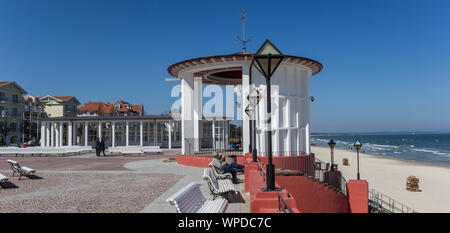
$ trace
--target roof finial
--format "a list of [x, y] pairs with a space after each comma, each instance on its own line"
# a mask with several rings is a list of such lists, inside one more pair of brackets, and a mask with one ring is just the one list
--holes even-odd
[[243, 36], [242, 40], [239, 36], [237, 36], [237, 40], [241, 42], [243, 46], [242, 52], [244, 53], [248, 52], [246, 50], [246, 43], [250, 42], [252, 40], [251, 37], [251, 35], [246, 41], [245, 36], [245, 24], [247, 16], [246, 15], [245, 11], [243, 10], [241, 14], [242, 28]]

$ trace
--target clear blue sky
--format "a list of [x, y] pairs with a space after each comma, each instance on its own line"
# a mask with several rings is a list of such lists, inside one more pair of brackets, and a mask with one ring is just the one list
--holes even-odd
[[327, 1], [179, 1], [51, 0], [0, 0], [0, 80], [15, 80], [33, 95], [75, 95], [81, 102], [92, 101], [114, 101], [119, 98], [134, 103], [144, 103], [147, 114], [158, 114], [169, 109], [174, 99], [169, 98], [173, 83], [163, 81], [169, 76], [166, 70], [169, 65], [188, 58], [238, 52], [241, 46], [234, 38], [241, 34], [240, 13], [244, 8], [248, 15], [247, 31], [253, 38], [247, 49], [254, 52], [268, 37], [283, 53], [307, 57], [320, 61], [325, 69], [311, 80], [311, 94], [317, 98], [311, 107], [312, 132], [450, 130], [450, 0], [418, 1], [403, 0]]

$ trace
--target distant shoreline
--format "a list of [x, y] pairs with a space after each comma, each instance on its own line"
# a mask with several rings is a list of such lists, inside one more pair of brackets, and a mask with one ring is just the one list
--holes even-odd
[[[412, 165], [418, 165], [434, 167], [438, 167], [450, 169], [450, 166], [440, 164], [428, 163], [421, 162], [398, 158], [392, 157], [385, 155], [381, 155], [365, 153], [360, 152], [360, 155], [364, 155], [364, 156], [376, 158], [380, 159], [384, 159], [398, 161], [409, 163]], [[338, 148], [333, 149], [336, 151], [343, 151], [357, 153], [355, 152], [357, 151], [353, 150]], [[311, 147], [316, 147], [320, 148], [329, 149], [329, 147], [323, 146], [313, 145], [315, 146], [311, 145]]]

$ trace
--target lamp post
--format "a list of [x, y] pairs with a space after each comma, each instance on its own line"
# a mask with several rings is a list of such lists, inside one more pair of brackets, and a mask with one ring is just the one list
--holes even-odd
[[362, 145], [359, 140], [356, 140], [356, 141], [353, 146], [356, 148], [357, 152], [357, 180], [360, 180], [359, 165], [359, 151], [362, 146]]
[[2, 110], [1, 115], [1, 117], [5, 119], [5, 123], [3, 127], [4, 127], [3, 129], [4, 139], [4, 143], [7, 144], [7, 133], [8, 129], [7, 124], [7, 112], [4, 110]]
[[266, 81], [266, 86], [267, 118], [267, 129], [266, 134], [268, 149], [267, 147], [268, 159], [268, 163], [266, 167], [266, 177], [267, 187], [266, 191], [271, 191], [275, 190], [275, 170], [274, 166], [272, 162], [272, 141], [271, 118], [271, 84], [270, 79], [276, 70], [283, 60], [284, 55], [267, 39], [255, 55], [254, 55], [252, 63], [254, 62], [255, 66], [260, 73], [265, 77]]
[[336, 144], [334, 140], [332, 139], [331, 139], [328, 144], [331, 150], [331, 167], [333, 167], [334, 161], [334, 148]]
[[250, 118], [254, 117], [252, 118], [254, 119], [250, 119], [252, 128], [251, 136], [251, 144], [252, 152], [253, 162], [257, 162], [257, 158], [256, 139], [256, 126], [255, 111], [258, 104], [260, 100], [260, 94], [258, 89], [254, 88], [253, 87], [250, 93], [247, 97], [247, 98], [249, 102], [249, 107], [248, 105], [245, 111]]

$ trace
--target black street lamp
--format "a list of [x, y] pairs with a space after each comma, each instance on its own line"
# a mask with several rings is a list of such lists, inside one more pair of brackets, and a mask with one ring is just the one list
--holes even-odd
[[275, 190], [275, 170], [274, 166], [272, 162], [272, 141], [271, 118], [271, 86], [270, 79], [282, 61], [285, 56], [267, 39], [255, 55], [254, 55], [252, 63], [254, 62], [255, 66], [261, 74], [265, 77], [266, 81], [267, 115], [267, 122], [268, 128], [266, 132], [267, 143], [268, 147], [267, 149], [268, 155], [268, 163], [266, 167], [266, 173], [267, 191], [271, 191]]
[[3, 127], [4, 127], [3, 129], [4, 139], [4, 143], [7, 144], [7, 133], [8, 129], [7, 122], [7, 114], [5, 110], [2, 110], [1, 115], [1, 117], [5, 119], [5, 123]]
[[359, 165], [359, 151], [362, 146], [362, 145], [358, 139], [354, 144], [353, 146], [356, 148], [357, 152], [357, 180], [360, 180]]
[[331, 150], [331, 167], [333, 167], [334, 161], [334, 148], [336, 144], [336, 142], [332, 139], [331, 139], [328, 144]]
[[254, 115], [257, 106], [260, 100], [260, 94], [257, 88], [252, 88], [247, 98], [249, 102], [249, 107], [248, 105], [245, 111], [250, 118], [250, 122], [253, 124], [250, 124], [251, 128], [250, 132], [251, 136], [250, 144], [250, 148], [252, 152], [253, 162], [257, 162], [257, 158], [256, 139], [256, 119], [251, 119], [252, 117], [255, 118]]

